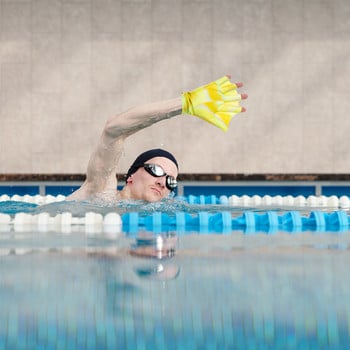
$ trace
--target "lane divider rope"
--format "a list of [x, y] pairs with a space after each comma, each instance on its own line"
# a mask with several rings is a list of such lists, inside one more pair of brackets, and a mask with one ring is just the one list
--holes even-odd
[[[252, 196], [245, 195], [241, 196], [233, 195], [229, 196], [201, 195], [198, 196], [191, 195], [187, 196], [179, 196], [175, 197], [175, 200], [181, 200], [191, 204], [201, 204], [205, 205], [216, 204], [236, 206], [240, 207], [279, 206], [304, 207], [316, 207], [339, 208], [346, 209], [350, 208], [350, 197], [345, 195], [338, 197], [334, 195], [330, 196], [317, 196], [311, 195], [307, 197], [301, 195], [297, 196], [283, 196], [279, 195], [273, 196], [268, 195], [260, 196], [256, 195]], [[10, 201], [14, 201], [37, 204], [40, 205], [64, 201], [67, 197], [63, 195], [54, 196], [50, 195], [43, 196], [39, 195], [29, 196], [31, 195], [11, 195], [4, 194], [0, 196], [0, 202]]]
[[84, 226], [87, 233], [100, 232], [116, 233], [121, 232], [137, 233], [140, 229], [156, 232], [174, 231], [181, 232], [192, 232], [207, 233], [211, 232], [224, 233], [230, 233], [236, 230], [241, 230], [247, 233], [254, 233], [263, 232], [272, 233], [277, 231], [298, 232], [307, 231], [330, 232], [338, 232], [348, 230], [350, 225], [350, 216], [344, 211], [339, 210], [331, 212], [313, 211], [303, 215], [298, 211], [279, 212], [273, 211], [268, 211], [261, 213], [246, 211], [234, 217], [231, 212], [225, 211], [213, 213], [202, 211], [196, 213], [178, 212], [172, 214], [157, 212], [150, 214], [144, 214], [136, 212], [132, 212], [121, 215], [117, 213], [109, 213], [104, 216], [99, 213], [89, 212], [83, 217], [75, 217], [69, 212], [51, 216], [47, 213], [34, 214], [18, 213], [13, 216], [6, 214], [0, 214], [0, 232], [8, 232], [9, 228], [13, 227], [15, 231], [25, 231], [29, 229], [36, 229], [40, 232], [45, 232], [53, 230], [63, 232], [70, 232], [74, 226]]

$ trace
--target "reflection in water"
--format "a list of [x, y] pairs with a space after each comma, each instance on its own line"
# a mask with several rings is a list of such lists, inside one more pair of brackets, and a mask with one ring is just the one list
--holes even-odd
[[175, 256], [178, 239], [175, 233], [157, 234], [153, 234], [149, 232], [140, 232], [136, 239], [136, 243], [131, 246], [130, 253], [133, 256], [141, 258], [156, 259], [156, 261], [145, 261], [134, 269], [138, 276], [145, 278], [150, 278], [163, 281], [177, 278], [180, 272], [180, 268], [175, 264], [164, 260], [169, 260]]
[[[101, 238], [96, 238], [95, 247], [90, 239], [86, 250], [78, 246], [47, 252], [35, 249], [22, 255], [5, 255], [0, 257], [0, 348], [10, 349], [51, 348], [78, 349], [93, 348], [197, 349], [238, 349], [257, 348], [280, 349], [345, 349], [350, 341], [348, 324], [350, 320], [350, 257], [348, 250], [332, 249], [349, 237], [349, 232], [340, 237], [328, 236], [293, 236], [280, 234], [255, 236], [189, 235], [178, 238], [172, 234], [153, 235], [142, 233], [135, 239], [124, 238], [117, 241], [104, 242]], [[170, 265], [182, 268], [175, 278], [158, 280]]]

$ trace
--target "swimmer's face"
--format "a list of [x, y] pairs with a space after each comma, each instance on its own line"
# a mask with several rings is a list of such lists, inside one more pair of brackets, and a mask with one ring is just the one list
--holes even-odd
[[[150, 202], [155, 202], [161, 200], [169, 195], [170, 191], [166, 186], [166, 176], [159, 177], [155, 177], [150, 174], [141, 166], [136, 172], [129, 177], [127, 181], [131, 196], [134, 199], [138, 199]], [[167, 158], [163, 157], [154, 157], [146, 162], [150, 164], [155, 164], [161, 167], [167, 175], [174, 177], [176, 179], [178, 175], [178, 170], [176, 166], [172, 161]]]

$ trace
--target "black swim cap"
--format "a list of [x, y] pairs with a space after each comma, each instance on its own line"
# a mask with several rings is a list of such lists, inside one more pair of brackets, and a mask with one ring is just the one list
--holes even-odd
[[176, 166], [178, 169], [178, 164], [176, 158], [169, 152], [165, 150], [161, 149], [153, 149], [142, 153], [138, 156], [130, 167], [127, 173], [126, 178], [127, 179], [141, 167], [149, 160], [155, 157], [163, 157], [168, 159], [173, 162]]

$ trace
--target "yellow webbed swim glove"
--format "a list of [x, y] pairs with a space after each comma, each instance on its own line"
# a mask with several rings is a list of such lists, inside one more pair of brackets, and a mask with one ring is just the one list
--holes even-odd
[[182, 96], [182, 113], [196, 116], [220, 128], [224, 131], [227, 131], [231, 118], [242, 111], [243, 109], [240, 105], [240, 101], [242, 100], [242, 96], [237, 91], [237, 85], [232, 83], [227, 76], [225, 76], [217, 80], [206, 85], [200, 87], [192, 91], [183, 93]]

